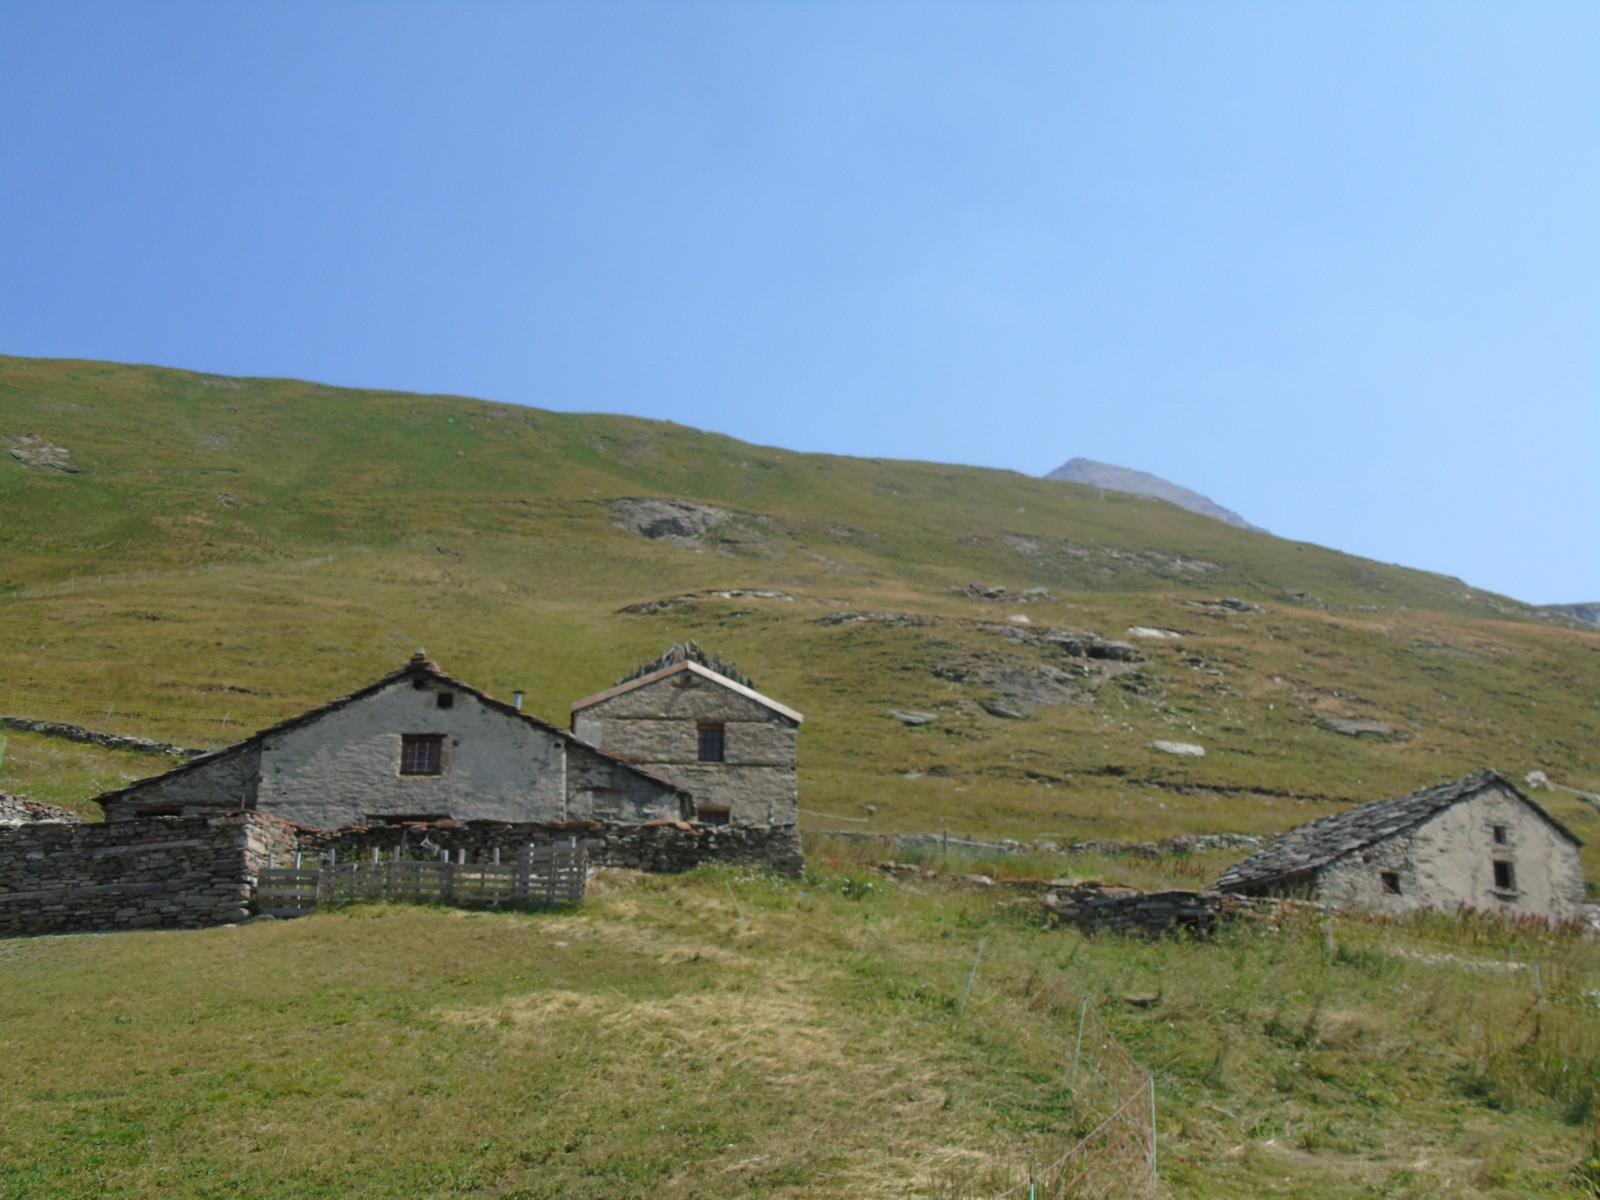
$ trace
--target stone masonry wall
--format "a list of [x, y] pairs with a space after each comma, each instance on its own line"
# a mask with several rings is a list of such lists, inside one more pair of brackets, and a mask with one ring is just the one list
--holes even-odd
[[[469, 862], [488, 861], [496, 848], [508, 862], [528, 843], [543, 845], [575, 836], [587, 848], [592, 864], [678, 874], [712, 862], [748, 865], [798, 877], [805, 866], [796, 827], [712, 826], [662, 820], [641, 825], [609, 825], [592, 822], [556, 824], [484, 821], [448, 822], [397, 826], [356, 827], [333, 831], [298, 829], [298, 849], [308, 854], [334, 852], [340, 861], [366, 859], [374, 848], [387, 857], [402, 849], [406, 857], [430, 856], [446, 850], [454, 857], [465, 851]], [[425, 852], [419, 846], [425, 838], [439, 849]]]
[[294, 827], [261, 813], [231, 813], [211, 816], [155, 817], [101, 824], [40, 823], [0, 828], [0, 935], [149, 928], [194, 928], [239, 921], [250, 915], [247, 905], [257, 872], [273, 856], [293, 855]]
[[1212, 933], [1219, 923], [1259, 910], [1275, 908], [1288, 901], [1261, 901], [1211, 890], [1146, 892], [1131, 888], [1085, 884], [1057, 888], [1046, 895], [1045, 906], [1053, 923], [1070, 925], [1085, 933], [1113, 932], [1156, 937], [1179, 930], [1202, 936]]

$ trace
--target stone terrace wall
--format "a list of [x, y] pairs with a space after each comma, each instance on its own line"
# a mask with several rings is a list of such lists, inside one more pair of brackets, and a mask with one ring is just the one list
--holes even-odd
[[247, 906], [257, 873], [273, 857], [293, 856], [295, 827], [261, 813], [231, 813], [212, 816], [153, 817], [108, 824], [39, 823], [0, 828], [0, 935], [149, 928], [194, 928], [239, 921], [250, 915]]
[[1201, 936], [1212, 933], [1221, 922], [1266, 909], [1274, 909], [1286, 902], [1276, 900], [1262, 901], [1210, 890], [1146, 892], [1130, 888], [1083, 884], [1054, 889], [1045, 897], [1045, 907], [1054, 923], [1071, 925], [1084, 933], [1112, 932], [1157, 937], [1180, 929]]
[[659, 821], [641, 825], [609, 825], [590, 822], [559, 824], [483, 821], [447, 821], [401, 826], [354, 827], [333, 831], [297, 829], [299, 850], [309, 853], [335, 852], [342, 862], [367, 857], [374, 847], [387, 857], [403, 846], [407, 857], [420, 856], [419, 844], [425, 839], [454, 856], [465, 850], [469, 861], [486, 861], [497, 848], [508, 862], [519, 848], [530, 843], [542, 845], [574, 837], [586, 846], [592, 864], [669, 873], [685, 872], [706, 863], [720, 862], [754, 866], [798, 877], [805, 866], [796, 827], [711, 826], [677, 821]]

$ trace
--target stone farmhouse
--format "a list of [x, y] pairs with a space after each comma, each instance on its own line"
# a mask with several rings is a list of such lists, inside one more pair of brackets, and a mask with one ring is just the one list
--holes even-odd
[[1567, 922], [1583, 915], [1585, 892], [1577, 836], [1493, 770], [1453, 782], [1348, 810], [1292, 829], [1256, 854], [1231, 867], [1214, 885], [1219, 892], [1259, 896], [1297, 896], [1344, 908], [1396, 915], [1424, 908], [1453, 911], [1464, 907]]
[[797, 823], [797, 737], [802, 715], [759, 692], [732, 666], [690, 644], [674, 646], [660, 658], [642, 666], [614, 687], [573, 703], [573, 729], [579, 741], [618, 756], [692, 793], [699, 820], [707, 824], [791, 826]]
[[419, 651], [403, 668], [359, 690], [156, 776], [98, 797], [109, 821], [155, 816], [189, 816], [230, 811], [262, 811], [314, 830], [445, 821], [489, 821], [556, 824], [586, 822], [627, 825], [695, 818], [694, 799], [682, 785], [640, 767], [442, 673]]

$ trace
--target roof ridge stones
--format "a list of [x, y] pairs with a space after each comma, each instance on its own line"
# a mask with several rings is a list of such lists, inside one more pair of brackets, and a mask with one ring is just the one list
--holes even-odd
[[1317, 819], [1287, 831], [1263, 849], [1229, 868], [1213, 886], [1224, 892], [1307, 876], [1340, 858], [1416, 826], [1449, 807], [1491, 787], [1500, 786], [1514, 795], [1574, 844], [1582, 845], [1575, 835], [1496, 770], [1486, 769], [1478, 774], [1416, 791], [1400, 797], [1376, 801]]
[[700, 666], [753, 691], [758, 690], [750, 679], [738, 670], [737, 665], [731, 662], [724, 662], [718, 654], [709, 653], [698, 646], [697, 642], [692, 639], [685, 643], [675, 643], [656, 659], [642, 664], [618, 681], [614, 686], [621, 686], [680, 663], [689, 662]]

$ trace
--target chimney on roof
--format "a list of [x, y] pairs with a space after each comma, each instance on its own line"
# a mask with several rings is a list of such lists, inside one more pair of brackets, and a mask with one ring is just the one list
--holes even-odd
[[523, 706], [524, 692], [521, 690], [515, 690], [513, 694], [513, 704], [516, 711], [521, 712]]
[[424, 665], [428, 662], [424, 649], [419, 647], [409, 660], [410, 665]]

